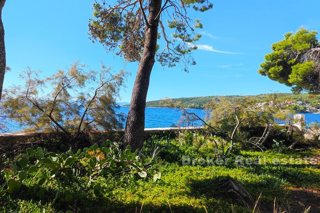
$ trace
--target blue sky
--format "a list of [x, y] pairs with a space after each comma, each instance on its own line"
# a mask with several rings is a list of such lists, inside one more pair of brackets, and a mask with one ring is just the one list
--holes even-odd
[[[153, 71], [147, 100], [154, 100], [168, 97], [172, 98], [215, 95], [249, 95], [276, 92], [290, 92], [290, 88], [261, 76], [257, 72], [265, 54], [270, 52], [271, 44], [282, 39], [285, 32], [293, 32], [302, 27], [320, 32], [320, 0], [314, 0], [213, 0], [214, 8], [206, 13], [192, 13], [193, 17], [202, 19], [204, 27], [201, 31], [203, 37], [198, 43], [199, 49], [192, 54], [197, 62], [197, 66], [191, 66], [189, 73], [184, 72], [181, 67], [171, 68], [166, 68], [156, 64]], [[98, 43], [94, 43], [89, 39], [88, 28], [88, 21], [92, 14], [92, 6], [93, 0], [81, 1], [65, 1], [32, 0], [28, 1], [7, 1], [3, 14], [6, 32], [7, 64], [12, 70], [6, 74], [5, 87], [21, 83], [18, 76], [29, 67], [33, 70], [42, 71], [45, 75], [49, 75], [60, 69], [66, 69], [76, 62], [88, 65], [89, 68], [98, 70], [102, 63], [116, 71], [122, 69], [127, 70], [130, 74], [127, 79], [125, 88], [121, 88], [121, 101], [129, 101], [137, 67], [137, 63], [129, 63], [118, 57], [112, 52], [108, 52]]]

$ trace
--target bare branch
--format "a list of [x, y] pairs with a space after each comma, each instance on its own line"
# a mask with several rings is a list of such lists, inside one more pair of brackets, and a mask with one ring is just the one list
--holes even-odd
[[149, 23], [145, 12], [142, 4], [142, 0], [139, 0], [139, 2], [140, 10], [141, 10], [146, 24], [149, 29], [151, 27], [150, 23]]
[[160, 152], [161, 150], [160, 151], [159, 147], [156, 147], [153, 152], [152, 156], [148, 163], [147, 163], [143, 166], [148, 167], [149, 167], [152, 163], [155, 158]]
[[237, 115], [235, 115], [236, 122], [236, 126], [235, 126], [231, 135], [231, 140], [233, 140], [236, 132], [237, 131], [239, 127], [241, 122], [240, 121]]
[[44, 109], [42, 108], [38, 102], [32, 100], [29, 96], [30, 89], [31, 85], [31, 82], [29, 81], [26, 94], [25, 97], [30, 103], [40, 111], [54, 123], [58, 128], [68, 136], [72, 135], [64, 128], [54, 119], [52, 115], [46, 113]]
[[62, 91], [70, 85], [72, 80], [74, 79], [74, 77], [70, 79], [69, 78], [69, 83], [63, 86], [63, 82], [61, 83], [62, 85], [61, 89], [58, 91], [54, 98], [52, 107], [51, 108], [49, 115], [52, 116], [52, 114], [54, 110], [58, 96], [60, 95]]
[[166, 8], [166, 6], [169, 1], [170, 0], [166, 0], [164, 4], [157, 15], [156, 14], [155, 20], [159, 19], [161, 14]]
[[166, 34], [164, 25], [163, 25], [162, 21], [159, 21], [159, 25], [160, 25], [163, 36], [166, 43], [166, 46], [169, 52], [171, 49], [169, 45], [173, 43], [168, 39], [168, 38]]
[[215, 128], [209, 124], [204, 120], [196, 114], [194, 113], [188, 112], [185, 110], [184, 109], [184, 113], [188, 115], [191, 115], [195, 117], [199, 120], [205, 124], [205, 126], [206, 126], [213, 130], [213, 133], [214, 135], [226, 138], [228, 138], [230, 137], [226, 134], [222, 132], [220, 132]]
[[230, 143], [231, 143], [227, 150], [225, 155], [227, 155], [232, 151], [234, 144], [234, 138], [237, 131], [238, 130], [241, 123], [241, 122], [237, 114], [235, 114], [236, 124], [232, 132], [230, 139]]
[[265, 151], [263, 150], [264, 146], [263, 145], [267, 139], [271, 131], [272, 124], [271, 126], [271, 124], [267, 124], [261, 136], [259, 137], [253, 137], [248, 140], [248, 143], [253, 145], [258, 148], [262, 151]]
[[77, 132], [78, 137], [81, 131], [81, 128], [85, 117], [91, 105], [96, 98], [100, 89], [104, 87], [107, 83], [108, 82], [102, 82], [100, 86], [97, 88], [96, 89], [94, 94], [88, 103], [85, 109], [85, 110], [82, 115], [81, 118], [77, 131]]

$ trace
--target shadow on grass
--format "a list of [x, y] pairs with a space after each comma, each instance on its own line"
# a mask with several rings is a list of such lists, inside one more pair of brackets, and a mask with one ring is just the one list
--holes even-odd
[[[311, 170], [315, 168], [319, 168], [319, 166], [311, 165], [259, 165], [250, 168], [249, 171], [258, 175], [266, 175], [272, 177], [276, 180], [281, 180], [286, 183], [293, 187], [280, 188], [283, 183], [278, 183], [279, 189], [282, 190], [276, 193], [273, 191], [277, 182], [271, 183], [273, 182], [268, 181], [264, 184], [259, 183], [251, 184], [247, 187], [252, 187], [251, 190], [255, 191], [259, 189], [266, 194], [266, 192], [270, 195], [272, 195], [279, 200], [285, 201], [285, 204], [282, 202], [288, 210], [290, 212], [302, 212], [309, 207], [311, 206], [310, 213], [320, 212], [320, 195], [319, 191], [320, 187], [320, 173]], [[316, 191], [317, 193], [312, 192]], [[269, 199], [273, 197], [269, 197]]]
[[[256, 202], [261, 192], [261, 198], [258, 203], [258, 207], [260, 212], [272, 212], [273, 202], [276, 196], [280, 202], [286, 198], [286, 191], [281, 185], [280, 181], [275, 178], [271, 176], [262, 178], [258, 182], [252, 181], [253, 182], [245, 181], [241, 180], [241, 176], [237, 181], [240, 185], [238, 185], [233, 189], [225, 186], [224, 182], [231, 177], [228, 176], [222, 176], [215, 178], [211, 179], [197, 180], [191, 180], [189, 183], [190, 191], [190, 195], [198, 197], [206, 197], [208, 202], [206, 205], [210, 207], [215, 207], [216, 201], [213, 200], [216, 199], [226, 207], [225, 210], [227, 210], [235, 207], [238, 210], [235, 212], [252, 212]], [[246, 191], [250, 195], [246, 196]], [[245, 189], [245, 192], [240, 192]]]
[[204, 212], [204, 208], [195, 207], [190, 205], [174, 205], [169, 203], [157, 206], [150, 204], [146, 204], [138, 202], [134, 203], [125, 203], [111, 198], [109, 199], [102, 196], [97, 197], [93, 196], [88, 193], [81, 191], [61, 191], [49, 189], [46, 189], [42, 187], [28, 187], [24, 185], [20, 189], [19, 193], [15, 193], [10, 196], [11, 202], [10, 200], [11, 209], [6, 209], [9, 210], [18, 211], [19, 207], [17, 206], [17, 202], [13, 202], [16, 200], [32, 201], [33, 203], [50, 204], [55, 212], [64, 212], [68, 210], [74, 212]]
[[[255, 202], [261, 192], [262, 196], [260, 202], [260, 206], [264, 211], [262, 212], [272, 212], [274, 200], [276, 198], [278, 206], [290, 212], [303, 212], [307, 207], [311, 206], [311, 212], [319, 212], [320, 208], [320, 172], [315, 170], [320, 167], [317, 165], [311, 165], [307, 164], [303, 165], [280, 165], [268, 164], [264, 165], [254, 165], [244, 168], [248, 174], [254, 174], [254, 178], [250, 180], [250, 175], [247, 177], [235, 177], [241, 184], [251, 195]], [[189, 180], [190, 195], [201, 198], [202, 197], [206, 198], [208, 206], [213, 206], [214, 202], [210, 203], [211, 202], [210, 198], [214, 198], [226, 203], [226, 205], [233, 205], [244, 206], [242, 202], [233, 194], [228, 192], [228, 188], [222, 188], [221, 180], [229, 177], [226, 176], [219, 176], [221, 177], [199, 180]], [[316, 188], [319, 194], [315, 195], [309, 191]], [[299, 189], [293, 190], [288, 188], [289, 185]], [[300, 210], [298, 211], [289, 211], [291, 209]]]
[[295, 186], [302, 187], [314, 187], [319, 189], [320, 187], [320, 173], [318, 172], [313, 171], [312, 169], [316, 169], [320, 167], [319, 166], [311, 165], [279, 165], [265, 164], [267, 165], [257, 165], [250, 168], [249, 167], [249, 172], [254, 173], [258, 175], [269, 175], [279, 179], [281, 179]]

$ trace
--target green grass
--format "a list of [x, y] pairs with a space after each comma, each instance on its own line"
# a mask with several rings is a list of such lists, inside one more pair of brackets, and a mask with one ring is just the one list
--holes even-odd
[[[68, 183], [61, 188], [56, 179], [41, 185], [32, 177], [28, 178], [20, 190], [9, 194], [4, 184], [0, 192], [0, 212], [55, 212], [59, 211], [102, 212], [111, 211], [124, 212], [160, 212], [164, 211], [185, 212], [252, 212], [228, 197], [223, 197], [217, 190], [221, 177], [231, 177], [239, 181], [255, 200], [262, 192], [261, 203], [266, 206], [272, 208], [274, 197], [281, 203], [292, 202], [288, 188], [293, 187], [304, 187], [310, 189], [320, 190], [320, 170], [319, 166], [309, 164], [299, 159], [309, 158], [320, 154], [320, 149], [311, 149], [307, 151], [293, 151], [281, 153], [271, 150], [265, 152], [249, 151], [241, 151], [238, 157], [233, 156], [228, 164], [223, 166], [214, 165], [206, 166], [181, 165], [181, 156], [190, 153], [195, 157], [213, 156], [208, 149], [197, 156], [194, 148], [187, 149], [185, 145], [178, 146], [176, 141], [166, 141], [166, 146], [159, 142], [166, 150], [160, 154], [161, 158], [156, 161], [156, 166], [161, 173], [161, 178], [155, 182], [152, 178], [131, 178], [126, 176], [127, 180], [123, 178], [109, 178], [101, 175], [97, 180], [103, 189], [96, 193], [96, 189], [91, 186], [87, 185], [88, 177], [76, 177], [80, 184]], [[240, 157], [243, 161], [258, 162], [257, 159], [264, 159], [261, 164], [251, 164], [239, 165], [233, 162]], [[171, 156], [167, 160], [164, 155]]]
[[[291, 186], [300, 187], [306, 187], [316, 189], [320, 189], [320, 169], [305, 165], [301, 166], [287, 166], [283, 165], [273, 166], [269, 165], [265, 166], [257, 166], [247, 167], [229, 168], [222, 166], [211, 166], [207, 167], [195, 166], [182, 166], [170, 164], [162, 168], [163, 177], [158, 183], [146, 182], [142, 182], [133, 190], [125, 191], [121, 190], [117, 190], [118, 199], [126, 203], [138, 203], [151, 206], [155, 208], [163, 208], [170, 205], [172, 209], [178, 209], [182, 207], [197, 210], [205, 208], [210, 209], [221, 209], [221, 213], [231, 209], [231, 204], [221, 199], [214, 197], [215, 181], [220, 177], [229, 176], [241, 182], [248, 191], [257, 199], [260, 193], [262, 193], [263, 200], [267, 202], [271, 205], [276, 196], [279, 200], [285, 201], [288, 197], [287, 187]], [[262, 157], [265, 154], [260, 153]], [[282, 156], [288, 157], [286, 154]], [[254, 154], [258, 154], [256, 151]]]

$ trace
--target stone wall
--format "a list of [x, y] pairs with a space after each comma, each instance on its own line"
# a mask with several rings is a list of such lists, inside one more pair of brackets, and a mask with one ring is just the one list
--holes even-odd
[[[8, 133], [0, 134], [0, 153], [6, 151], [14, 150], [19, 149], [24, 149], [30, 147], [37, 146], [41, 146], [50, 143], [56, 143], [60, 141], [63, 141], [64, 137], [62, 133], [47, 133], [25, 132], [21, 132], [19, 133]], [[172, 127], [168, 128], [155, 128], [145, 129], [145, 135], [146, 139], [156, 136], [163, 137], [173, 137], [177, 136], [179, 132], [184, 131], [199, 131], [203, 129], [203, 127], [187, 127], [181, 128]], [[124, 130], [112, 130], [114, 131], [91, 132], [87, 135], [92, 143], [97, 143], [102, 142], [106, 140], [121, 141], [123, 137]]]

